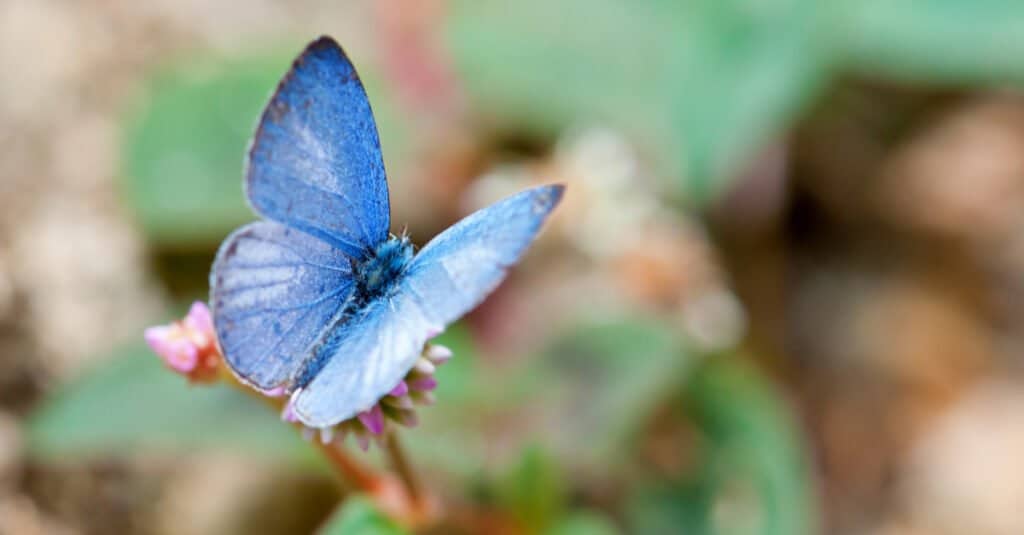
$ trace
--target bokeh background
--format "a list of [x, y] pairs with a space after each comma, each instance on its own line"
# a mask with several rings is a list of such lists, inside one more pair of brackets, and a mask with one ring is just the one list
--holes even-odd
[[405, 437], [417, 470], [450, 510], [435, 533], [482, 532], [464, 517], [494, 517], [488, 533], [632, 534], [1024, 534], [1024, 93], [1024, 5], [1015, 0], [775, 0], [423, 2], [1, 0], [0, 23], [0, 534], [108, 534], [304, 533], [317, 528], [345, 499], [350, 533], [401, 533], [341, 487], [312, 449], [260, 404], [229, 388], [188, 387], [141, 344], [141, 328], [178, 317], [193, 299], [204, 299], [212, 252], [230, 229], [252, 218], [241, 197], [242, 156], [260, 109], [292, 58], [316, 35], [329, 33], [345, 46], [367, 85], [381, 132], [396, 225], [421, 244], [465, 213], [532, 184], [567, 182], [567, 196], [539, 243], [492, 298], [443, 337], [457, 356], [439, 372], [438, 402]]

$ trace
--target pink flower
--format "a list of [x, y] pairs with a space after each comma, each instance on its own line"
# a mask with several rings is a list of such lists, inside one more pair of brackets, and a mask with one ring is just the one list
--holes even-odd
[[[365, 411], [332, 427], [317, 430], [306, 428], [304, 435], [311, 440], [319, 433], [320, 440], [327, 442], [336, 441], [343, 441], [349, 436], [353, 436], [356, 443], [362, 450], [367, 450], [372, 443], [381, 439], [387, 431], [387, 426], [395, 424], [410, 427], [417, 425], [418, 421], [416, 406], [434, 403], [432, 391], [437, 387], [437, 380], [434, 374], [437, 366], [451, 359], [452, 352], [444, 346], [429, 344], [424, 347], [420, 357], [404, 378], [375, 404]], [[298, 422], [292, 403], [296, 394], [294, 392], [291, 400], [285, 404], [281, 416], [283, 420], [294, 423]]]
[[187, 377], [191, 382], [210, 382], [218, 377], [221, 358], [217, 345], [210, 311], [204, 303], [196, 301], [191, 307], [185, 318], [167, 325], [156, 326], [145, 329], [144, 336], [147, 343], [169, 368]]

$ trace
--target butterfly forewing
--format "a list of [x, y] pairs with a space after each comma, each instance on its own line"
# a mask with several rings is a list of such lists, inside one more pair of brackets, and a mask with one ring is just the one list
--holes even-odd
[[263, 113], [250, 150], [246, 176], [247, 195], [254, 209], [263, 216], [320, 238], [358, 259], [369, 249], [386, 239], [389, 231], [389, 211], [388, 192], [376, 125], [363, 87], [353, 66], [341, 48], [331, 38], [323, 37], [308, 46], [282, 81]]

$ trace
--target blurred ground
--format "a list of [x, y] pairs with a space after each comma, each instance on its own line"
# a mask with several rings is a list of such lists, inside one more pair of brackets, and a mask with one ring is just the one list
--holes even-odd
[[[516, 282], [541, 296], [524, 301], [499, 293], [493, 304], [503, 315], [473, 317], [484, 346], [506, 348], [552, 328], [553, 318], [608, 302], [663, 315], [708, 352], [732, 346], [738, 339], [754, 361], [780, 383], [806, 433], [826, 534], [1023, 534], [1024, 369], [1020, 362], [1024, 323], [1024, 97], [1010, 90], [936, 91], [859, 79], [842, 79], [793, 130], [769, 143], [730, 193], [700, 216], [677, 211], [620, 134], [600, 128], [566, 132], [542, 146], [486, 137], [491, 132], [444, 124], [463, 112], [456, 95], [431, 119], [445, 135], [432, 143], [433, 173], [405, 182], [412, 192], [434, 191], [429, 211], [415, 193], [396, 193], [396, 210], [426, 229], [440, 229], [452, 215], [538, 180], [567, 180], [580, 192], [568, 199], [546, 248], [573, 247], [573, 259], [550, 260], [550, 269], [535, 269]], [[148, 324], [166, 321], [179, 293], [164, 275], [184, 257], [153, 252], [119, 196], [121, 119], [151, 66], [201, 50], [242, 51], [254, 41], [332, 33], [351, 50], [386, 58], [378, 33], [415, 34], [415, 22], [368, 5], [344, 6], [331, 2], [139, 2], [2, 0], [0, 9], [0, 195], [0, 533], [198, 533], [307, 531], [330, 510], [337, 493], [326, 478], [294, 476], [252, 461], [206, 457], [170, 458], [133, 452], [96, 463], [30, 461], [22, 421], [43, 397]], [[655, 432], [647, 454], [659, 468], [686, 465], [688, 437], [684, 431], [661, 448]], [[409, 103], [444, 90], [445, 73], [425, 72], [405, 81]], [[591, 266], [571, 284], [563, 281], [581, 265]], [[595, 488], [588, 499], [600, 504], [608, 490]]]

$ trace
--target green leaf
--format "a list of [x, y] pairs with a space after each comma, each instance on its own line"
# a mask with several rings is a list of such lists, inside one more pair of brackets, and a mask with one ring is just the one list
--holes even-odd
[[[127, 118], [124, 137], [123, 188], [125, 196], [151, 241], [159, 246], [175, 249], [196, 249], [216, 244], [232, 229], [254, 217], [246, 204], [242, 189], [244, 156], [262, 109], [300, 47], [267, 54], [236, 58], [201, 57], [167, 66], [152, 75], [138, 104]], [[380, 132], [385, 161], [390, 172], [400, 171], [408, 151], [405, 131], [395, 119], [396, 111], [376, 80], [371, 66], [359, 64], [359, 71], [368, 91]]]
[[668, 69], [677, 74], [670, 82], [672, 99], [669, 110], [673, 128], [679, 136], [686, 192], [698, 200], [712, 200], [763, 145], [792, 125], [799, 113], [813, 101], [827, 81], [835, 56], [825, 24], [828, 4], [814, 0], [690, 0], [676, 14], [678, 40], [668, 60]]
[[232, 228], [253, 218], [242, 196], [242, 163], [247, 144], [261, 110], [280, 77], [289, 66], [287, 56], [223, 60], [203, 58], [190, 63], [167, 67], [152, 76], [138, 107], [129, 117], [125, 135], [123, 180], [125, 195], [150, 239], [160, 245], [179, 247], [217, 243]]
[[497, 495], [503, 508], [511, 513], [532, 533], [542, 532], [558, 518], [565, 508], [567, 489], [560, 470], [556, 462], [539, 447], [531, 446], [524, 450], [519, 460], [505, 476], [497, 483]]
[[846, 59], [851, 67], [865, 72], [904, 80], [955, 83], [1024, 82], [1024, 64], [1020, 59], [1024, 54], [1024, 3], [1016, 0], [865, 0], [845, 2], [837, 20]]
[[536, 132], [558, 131], [576, 123], [607, 122], [624, 129], [654, 152], [666, 174], [681, 177], [683, 195], [704, 202], [717, 193], [756, 150], [774, 134], [786, 128], [822, 87], [833, 56], [821, 22], [827, 12], [817, 0], [708, 0], [633, 2], [622, 0], [575, 0], [553, 3], [540, 0], [523, 0], [513, 3], [475, 0], [458, 2], [449, 25], [449, 41], [459, 69], [481, 114], [510, 126]]
[[[535, 417], [547, 430], [546, 443], [570, 462], [580, 466], [606, 467], [614, 461], [644, 424], [646, 416], [663, 402], [685, 379], [694, 361], [670, 327], [656, 321], [638, 318], [620, 318], [583, 324], [560, 339], [523, 373], [524, 391], [523, 407], [540, 411]], [[586, 447], [580, 447], [580, 437], [586, 437]]]
[[189, 386], [185, 379], [164, 368], [157, 357], [145, 345], [137, 344], [122, 349], [103, 365], [89, 374], [58, 389], [29, 417], [28, 428], [30, 452], [44, 458], [69, 458], [117, 453], [137, 448], [185, 453], [199, 449], [212, 449], [308, 464], [315, 462], [314, 454], [290, 426], [283, 424], [272, 410], [252, 396], [225, 386]]
[[631, 500], [628, 512], [632, 530], [643, 533], [661, 533], [669, 529], [690, 533], [756, 533], [768, 535], [804, 535], [816, 532], [817, 514], [812, 481], [802, 436], [786, 405], [774, 388], [754, 369], [733, 358], [722, 356], [710, 359], [692, 374], [685, 393], [686, 407], [705, 436], [697, 471], [685, 480], [656, 483], [641, 489]]
[[380, 512], [369, 499], [361, 496], [355, 496], [346, 500], [342, 507], [317, 531], [318, 535], [403, 535], [409, 533]]

